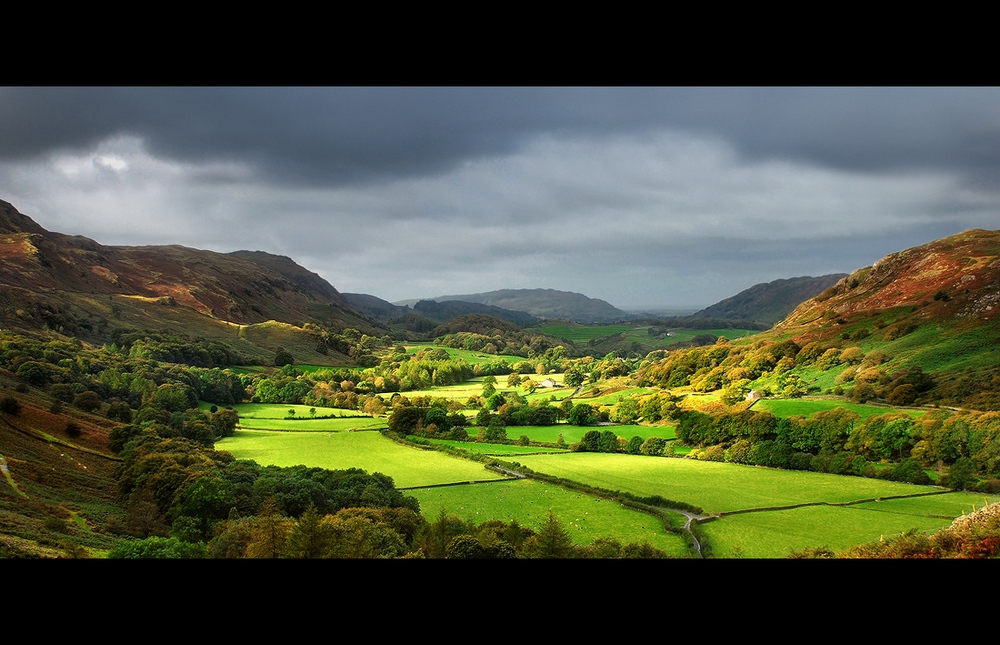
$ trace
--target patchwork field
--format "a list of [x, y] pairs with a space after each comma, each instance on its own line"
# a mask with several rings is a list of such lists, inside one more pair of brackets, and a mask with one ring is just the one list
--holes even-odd
[[675, 557], [687, 557], [688, 549], [683, 536], [665, 531], [661, 521], [652, 515], [625, 508], [619, 504], [553, 485], [531, 480], [514, 480], [493, 483], [420, 489], [407, 491], [420, 501], [422, 512], [430, 519], [434, 519], [443, 507], [449, 513], [479, 523], [489, 519], [516, 520], [522, 525], [538, 529], [551, 509], [578, 545], [591, 544], [596, 538], [613, 536], [623, 543], [649, 543]]
[[[927, 494], [939, 490], [933, 487], [801, 471], [788, 471], [682, 459], [670, 459], [587, 453], [574, 453], [563, 455], [524, 455], [517, 460], [536, 471], [606, 489], [626, 491], [643, 496], [656, 495], [701, 506], [709, 514], [755, 509], [759, 512], [738, 513], [703, 523], [700, 527], [715, 557], [786, 557], [792, 550], [824, 546], [835, 550], [913, 529], [932, 531], [949, 525], [953, 518], [1000, 498], [968, 493], [955, 493], [886, 500], [890, 496]], [[839, 506], [828, 505], [875, 499], [869, 502]]]
[[[719, 516], [700, 525], [699, 531], [712, 557], [781, 558], [796, 550], [819, 546], [836, 550], [914, 529], [930, 532], [948, 525], [953, 518], [993, 500], [976, 494], [954, 493], [937, 494], [940, 489], [872, 479], [752, 467], [724, 463], [613, 454], [555, 451], [540, 447], [435, 441], [475, 453], [519, 462], [535, 471], [602, 489], [663, 498], [701, 507], [707, 515]], [[423, 514], [433, 520], [442, 508], [468, 520], [513, 519], [536, 528], [551, 509], [579, 543], [586, 544], [598, 537], [613, 537], [623, 543], [644, 541], [681, 558], [687, 553], [686, 540], [665, 530], [659, 518], [566, 488], [533, 480], [510, 480], [476, 462], [441, 452], [399, 444], [376, 432], [339, 431], [366, 422], [384, 424], [384, 420], [371, 418], [285, 419], [289, 406], [247, 405], [242, 411], [242, 430], [216, 444], [218, 449], [230, 451], [235, 457], [280, 466], [304, 465], [336, 469], [355, 467], [385, 474], [420, 500]], [[507, 428], [512, 440], [523, 434], [536, 441], [555, 441], [561, 432], [567, 444], [578, 441], [590, 427], [563, 425]], [[672, 427], [610, 426], [619, 436], [672, 436]], [[250, 430], [255, 424], [278, 424], [278, 430]], [[296, 408], [296, 415], [310, 412]]]
[[251, 459], [263, 465], [291, 466], [302, 465], [332, 469], [360, 468], [368, 472], [379, 472], [392, 477], [397, 487], [403, 488], [451, 483], [501, 479], [501, 475], [486, 469], [482, 464], [434, 451], [417, 449], [401, 445], [376, 432], [282, 432], [243, 430], [216, 443], [216, 449], [229, 451], [238, 459]]

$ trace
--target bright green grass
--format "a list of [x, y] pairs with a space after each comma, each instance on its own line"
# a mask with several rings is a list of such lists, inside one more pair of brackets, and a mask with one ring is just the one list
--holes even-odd
[[504, 458], [525, 454], [534, 454], [542, 452], [551, 452], [559, 450], [559, 448], [532, 446], [521, 446], [510, 444], [481, 443], [474, 441], [465, 442], [448, 440], [428, 440], [434, 445], [446, 446], [463, 450], [475, 454], [502, 456]]
[[583, 342], [617, 333], [632, 331], [633, 327], [622, 325], [597, 325], [563, 324], [547, 324], [535, 328], [539, 333], [576, 342]]
[[253, 418], [241, 419], [239, 428], [250, 430], [271, 430], [287, 432], [345, 432], [361, 430], [377, 430], [387, 427], [387, 421], [383, 419], [370, 417], [344, 418], [287, 420], [279, 419], [259, 419]]
[[647, 542], [675, 557], [687, 557], [687, 549], [683, 537], [665, 531], [661, 520], [651, 515], [625, 508], [619, 504], [530, 479], [463, 486], [454, 486], [411, 490], [406, 493], [419, 499], [423, 514], [431, 521], [435, 520], [443, 507], [448, 513], [479, 523], [493, 519], [506, 521], [517, 520], [520, 524], [538, 530], [551, 510], [569, 532], [576, 544], [585, 545], [600, 537], [612, 537], [624, 544]]
[[[245, 403], [231, 406], [240, 416], [240, 427], [246, 429], [260, 429], [307, 432], [340, 431], [379, 429], [387, 426], [386, 420], [365, 415], [356, 411], [323, 407], [314, 408], [316, 412], [315, 419], [310, 413], [310, 406], [300, 405]], [[199, 407], [207, 410], [211, 404], [202, 402]], [[293, 418], [288, 418], [291, 408], [296, 412]]]
[[574, 401], [596, 405], [604, 405], [611, 406], [619, 402], [620, 399], [626, 399], [633, 395], [644, 395], [660, 391], [649, 388], [634, 387], [595, 396], [583, 396], [575, 398]]
[[802, 416], [806, 417], [810, 416], [816, 412], [839, 408], [842, 408], [856, 412], [864, 419], [870, 416], [899, 412], [903, 412], [914, 417], [919, 417], [927, 412], [924, 410], [897, 408], [886, 406], [853, 403], [844, 399], [836, 398], [800, 398], [796, 399], [761, 399], [754, 405], [753, 410], [766, 410], [778, 417]]
[[502, 479], [500, 475], [486, 469], [482, 464], [434, 451], [417, 449], [401, 445], [375, 432], [330, 433], [308, 432], [278, 432], [247, 430], [238, 430], [235, 435], [216, 442], [216, 448], [230, 452], [238, 459], [251, 459], [262, 465], [292, 466], [302, 464], [307, 466], [334, 469], [360, 468], [368, 472], [380, 472], [393, 478], [395, 485], [401, 488], [449, 483]]
[[812, 547], [826, 547], [836, 551], [914, 529], [932, 532], [948, 526], [954, 518], [1000, 498], [996, 496], [985, 497], [974, 493], [952, 492], [935, 495], [861, 503], [838, 507], [820, 506], [770, 512], [731, 515], [702, 525], [703, 532], [710, 542], [716, 557], [783, 557], [791, 551]]
[[[525, 434], [531, 441], [545, 443], [557, 443], [559, 435], [563, 436], [563, 441], [568, 444], [580, 441], [586, 432], [593, 430], [603, 431], [610, 430], [627, 439], [637, 435], [645, 439], [651, 436], [655, 436], [670, 439], [676, 438], [674, 426], [614, 425], [606, 426], [577, 426], [564, 423], [560, 423], [550, 426], [507, 426], [506, 431], [509, 440], [515, 441]], [[470, 427], [466, 429], [473, 437], [479, 430], [475, 427]]]
[[701, 530], [705, 540], [711, 547], [713, 557], [720, 558], [742, 557], [765, 558], [780, 558], [788, 556], [790, 552], [811, 547], [825, 547], [837, 551], [916, 528], [922, 531], [932, 532], [949, 525], [952, 519], [889, 514], [858, 507], [809, 506], [792, 509], [730, 516], [701, 524]]
[[691, 460], [580, 453], [562, 455], [523, 455], [516, 460], [534, 470], [611, 490], [629, 491], [643, 496], [656, 494], [701, 506], [707, 513], [769, 507], [776, 509], [727, 516], [701, 525], [715, 557], [785, 557], [792, 550], [823, 546], [838, 550], [914, 528], [931, 532], [949, 524], [952, 519], [986, 502], [981, 495], [956, 493], [838, 506], [811, 506], [784, 510], [775, 507], [822, 502], [836, 504], [859, 500], [929, 492], [936, 488], [876, 480], [798, 471], [788, 471]]
[[[315, 409], [317, 417], [324, 416], [355, 417], [363, 414], [354, 410], [316, 406], [315, 408], [304, 405], [280, 404], [248, 403], [242, 403], [231, 406], [239, 415], [241, 419], [285, 419], [290, 416], [288, 411], [295, 409], [295, 418], [307, 419], [311, 418], [310, 410]], [[200, 407], [207, 409], [211, 404], [202, 403]]]
[[610, 490], [628, 491], [641, 496], [660, 495], [665, 498], [699, 506], [709, 513], [819, 502], [836, 503], [927, 492], [934, 488], [880, 480], [802, 471], [783, 470], [695, 460], [598, 453], [568, 453], [556, 455], [523, 455], [518, 461], [536, 471]]

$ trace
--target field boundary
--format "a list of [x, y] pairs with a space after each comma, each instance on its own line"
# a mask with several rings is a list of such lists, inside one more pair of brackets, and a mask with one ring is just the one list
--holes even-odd
[[903, 499], [945, 494], [955, 492], [951, 489], [943, 489], [941, 490], [903, 495], [896, 495], [862, 499], [845, 502], [828, 502], [822, 501], [801, 503], [792, 505], [743, 509], [713, 513], [697, 521], [701, 523], [733, 515], [786, 510], [812, 506], [825, 506], [842, 507], [873, 502], [879, 502], [892, 499]]

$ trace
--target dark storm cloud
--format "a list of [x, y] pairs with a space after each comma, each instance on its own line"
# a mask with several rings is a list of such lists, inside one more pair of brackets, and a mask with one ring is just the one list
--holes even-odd
[[344, 291], [369, 293], [391, 300], [508, 288], [544, 287], [577, 291], [623, 306], [708, 305], [761, 281], [847, 271], [871, 264], [885, 254], [970, 228], [997, 228], [1000, 203], [1000, 88], [478, 88], [73, 88], [0, 88], [0, 196], [50, 230], [91, 237], [107, 244], [180, 244], [223, 251], [245, 248], [288, 255]]
[[444, 171], [471, 157], [507, 154], [540, 131], [579, 136], [602, 136], [667, 128], [722, 137], [747, 159], [785, 158], [850, 170], [882, 170], [896, 168], [956, 168], [972, 173], [1000, 168], [1000, 90], [995, 88], [304, 88], [12, 88], [0, 90], [0, 158], [22, 161], [60, 148], [81, 150], [108, 136], [127, 134], [141, 137], [152, 154], [180, 161], [241, 160], [277, 181], [338, 185], [349, 182], [429, 175]]

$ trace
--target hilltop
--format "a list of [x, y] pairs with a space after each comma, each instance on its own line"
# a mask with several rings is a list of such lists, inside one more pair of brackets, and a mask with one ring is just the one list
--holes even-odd
[[524, 312], [541, 319], [562, 319], [580, 323], [606, 323], [630, 320], [637, 317], [616, 308], [606, 301], [589, 297], [579, 293], [547, 289], [503, 289], [489, 292], [463, 295], [442, 296], [430, 299], [437, 302], [454, 301], [461, 301], [497, 307], [517, 312]]
[[[653, 383], [672, 386], [689, 384], [699, 391], [722, 390], [736, 401], [750, 390], [799, 396], [808, 392], [842, 394], [857, 402], [873, 401], [894, 404], [937, 404], [980, 410], [1000, 410], [1000, 261], [1000, 231], [971, 230], [890, 255], [843, 278], [817, 296], [800, 304], [783, 321], [739, 347], [718, 347], [670, 357], [650, 367], [644, 377]], [[704, 361], [705, 370], [693, 369]]]
[[[307, 323], [324, 330], [340, 331], [349, 327], [374, 335], [385, 330], [353, 310], [345, 298], [328, 282], [288, 258], [259, 251], [215, 252], [176, 245], [156, 246], [105, 246], [89, 238], [49, 232], [6, 202], [0, 201], [0, 324], [5, 328], [55, 331], [97, 343], [110, 340], [115, 329], [140, 328], [217, 340], [226, 343], [249, 360], [265, 360], [279, 345], [290, 344], [314, 349], [317, 345], [316, 334], [302, 328]], [[314, 362], [338, 362], [339, 357], [327, 355], [310, 356]]]
[[776, 280], [768, 283], [757, 284], [729, 298], [723, 300], [694, 314], [695, 317], [708, 317], [739, 320], [747, 320], [770, 325], [777, 323], [804, 301], [818, 295], [844, 278], [847, 274], [831, 274], [817, 277], [807, 276]]

